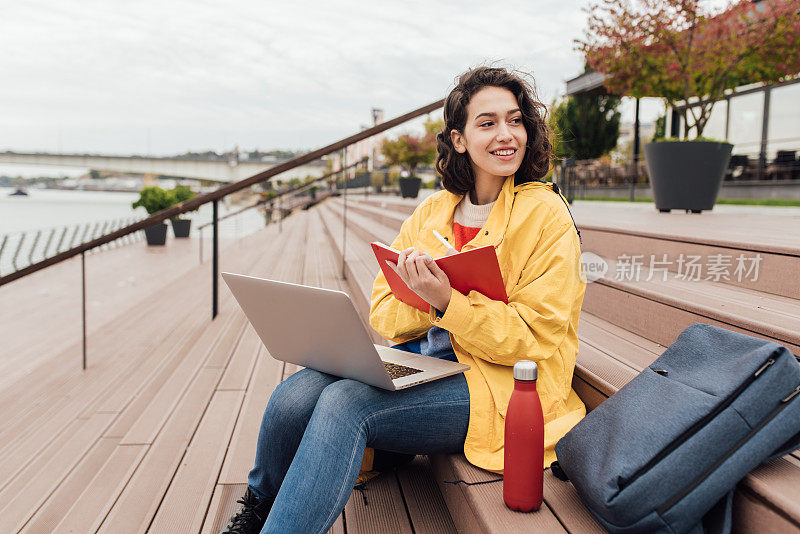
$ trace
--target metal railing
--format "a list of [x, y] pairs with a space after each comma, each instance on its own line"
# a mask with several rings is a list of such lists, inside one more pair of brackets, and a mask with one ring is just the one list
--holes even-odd
[[[315, 197], [305, 198], [300, 196], [312, 188], [318, 187], [320, 182], [327, 183], [331, 178], [340, 175], [346, 175], [347, 171], [360, 166], [364, 164], [366, 160], [360, 160], [351, 165], [328, 173], [294, 188], [290, 191], [285, 191], [273, 197], [260, 199], [256, 202], [217, 218], [219, 222], [238, 216], [253, 209], [264, 208], [265, 224], [272, 222], [274, 212], [278, 212], [278, 219], [279, 231], [282, 231], [282, 222], [285, 217], [298, 208], [306, 209], [312, 205], [317, 203], [334, 194], [332, 191], [319, 191]], [[213, 220], [196, 227], [200, 235], [199, 257], [201, 265], [203, 262], [203, 246], [204, 240], [203, 231], [208, 227], [213, 225]], [[288, 196], [288, 202], [284, 202], [284, 196]]]
[[[135, 217], [91, 222], [83, 224], [68, 225], [46, 228], [25, 232], [13, 232], [0, 236], [0, 275], [12, 273], [25, 267], [52, 257], [79, 244], [85, 243], [107, 233], [129, 225], [139, 219]], [[143, 238], [142, 232], [129, 234], [95, 249], [92, 252], [120, 246], [139, 241]]]
[[[723, 180], [770, 181], [780, 181], [800, 178], [800, 156], [795, 156], [800, 150], [778, 150], [772, 159], [761, 159], [758, 152], [742, 151], [740, 142], [732, 155]], [[573, 180], [589, 187], [595, 187], [643, 184], [649, 183], [649, 177], [643, 154], [639, 154], [637, 162], [609, 163], [598, 160], [573, 160], [569, 165]]]
[[[81, 255], [83, 369], [86, 369], [86, 320], [85, 257], [87, 252], [186, 212], [194, 210], [207, 203], [212, 203], [212, 320], [216, 317], [218, 312], [219, 246], [219, 200], [231, 194], [268, 180], [285, 172], [330, 154], [440, 108], [444, 105], [444, 98], [345, 138], [321, 148], [293, 158], [243, 180], [222, 186], [214, 191], [195, 197], [105, 234], [86, 241], [26, 266], [12, 273], [0, 277], [0, 286], [4, 285], [76, 256]], [[301, 185], [279, 193], [275, 199], [295, 192], [307, 186]], [[366, 159], [353, 164], [347, 168], [361, 164]]]

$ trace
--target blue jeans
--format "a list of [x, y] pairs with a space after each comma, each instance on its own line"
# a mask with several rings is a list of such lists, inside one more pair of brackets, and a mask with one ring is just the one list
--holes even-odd
[[280, 383], [273, 392], [264, 413], [259, 434], [255, 462], [248, 479], [250, 490], [260, 499], [275, 496], [274, 504], [261, 533], [326, 533], [344, 509], [360, 471], [365, 447], [410, 454], [456, 453], [463, 451], [469, 419], [469, 395], [466, 380], [463, 373], [397, 391], [390, 391], [305, 368]]

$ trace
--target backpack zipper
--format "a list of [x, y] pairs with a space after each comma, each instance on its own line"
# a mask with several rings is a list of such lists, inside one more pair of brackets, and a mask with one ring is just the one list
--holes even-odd
[[775, 358], [771, 355], [760, 367], [741, 384], [737, 388], [736, 390], [707, 415], [689, 428], [677, 439], [668, 445], [644, 465], [631, 475], [628, 479], [624, 479], [619, 485], [619, 491], [621, 491], [643, 475], [659, 462], [689, 439], [714, 418], [736, 400], [737, 397], [756, 379], [768, 368], [775, 363]]
[[779, 405], [764, 419], [741, 439], [722, 457], [699, 476], [689, 485], [656, 510], [659, 515], [663, 515], [679, 502], [687, 495], [696, 488], [712, 473], [716, 470], [759, 431], [776, 417], [788, 406], [790, 401], [800, 393], [800, 384], [788, 395], [781, 400]]

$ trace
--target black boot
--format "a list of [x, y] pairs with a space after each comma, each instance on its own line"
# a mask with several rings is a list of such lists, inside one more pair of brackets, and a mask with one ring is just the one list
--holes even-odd
[[259, 501], [249, 487], [242, 499], [236, 501], [243, 506], [230, 519], [224, 530], [221, 534], [258, 534], [262, 529], [274, 501], [274, 497]]

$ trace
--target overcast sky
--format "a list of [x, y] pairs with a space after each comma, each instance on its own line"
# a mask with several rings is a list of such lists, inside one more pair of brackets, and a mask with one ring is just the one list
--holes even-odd
[[[0, 150], [168, 155], [189, 150], [270, 149], [313, 149], [358, 131], [361, 124], [371, 123], [370, 107], [382, 107], [388, 119], [444, 97], [453, 86], [455, 77], [467, 68], [492, 61], [533, 73], [541, 99], [547, 103], [564, 92], [565, 80], [582, 72], [582, 59], [571, 41], [583, 35], [588, 0], [479, 2], [427, 0], [377, 1], [263, 1], [215, 2], [172, 0], [124, 2], [116, 0], [60, 0], [26, 1], [0, 0], [0, 73]], [[657, 100], [644, 107], [643, 120], [650, 120], [664, 108]], [[630, 118], [632, 106], [626, 105], [623, 118]]]

